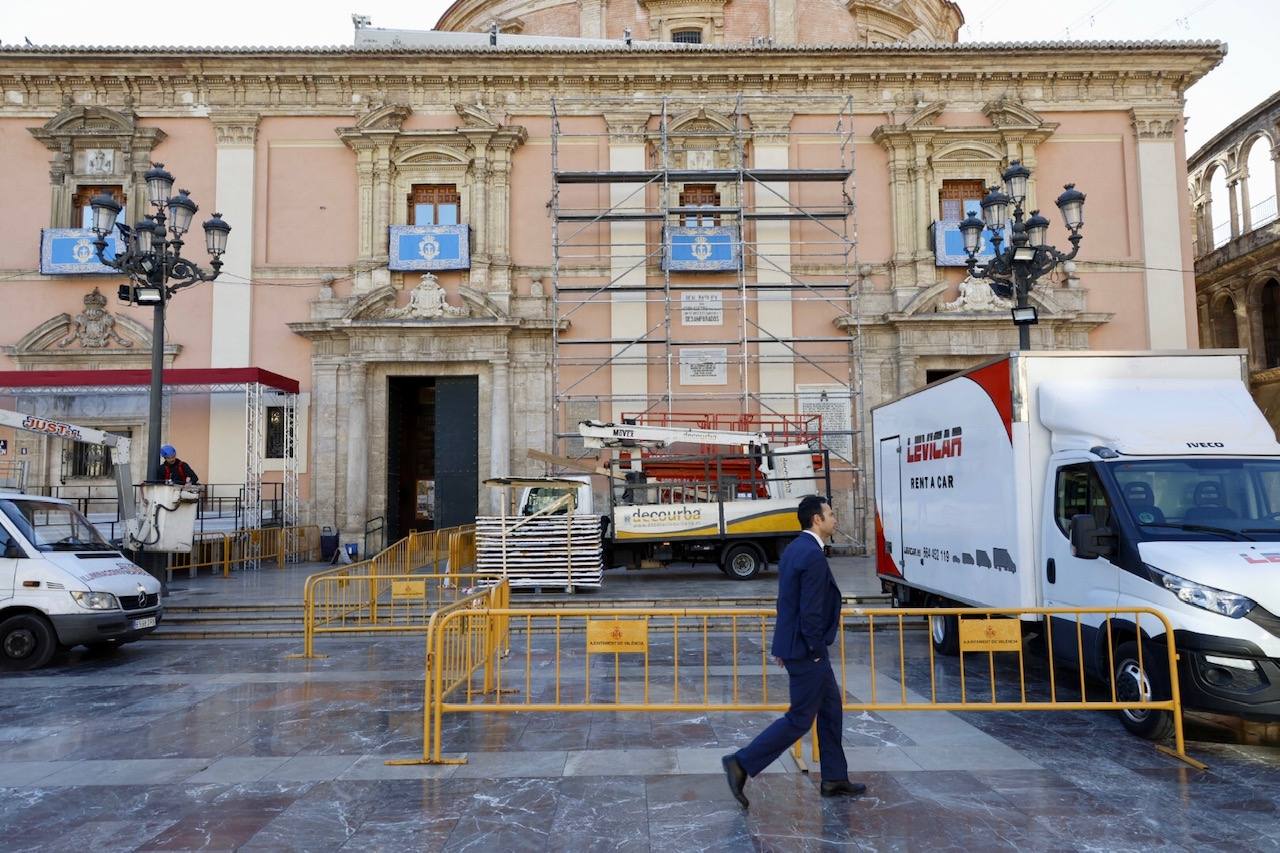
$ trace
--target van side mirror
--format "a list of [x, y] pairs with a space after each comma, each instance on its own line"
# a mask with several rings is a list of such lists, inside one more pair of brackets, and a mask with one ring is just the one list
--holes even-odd
[[1115, 535], [1111, 529], [1100, 525], [1098, 519], [1092, 514], [1079, 514], [1072, 519], [1070, 529], [1070, 539], [1072, 555], [1082, 559], [1096, 559], [1100, 557], [1111, 557], [1115, 551]]
[[4, 547], [3, 556], [6, 559], [22, 559], [26, 558], [26, 553], [19, 543], [13, 539], [9, 539]]

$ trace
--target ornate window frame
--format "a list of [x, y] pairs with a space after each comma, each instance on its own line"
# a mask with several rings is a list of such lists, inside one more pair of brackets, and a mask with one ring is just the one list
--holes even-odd
[[[96, 106], [73, 106], [67, 103], [61, 111], [42, 126], [28, 130], [53, 153], [50, 163], [51, 200], [49, 226], [54, 228], [79, 227], [81, 223], [72, 221], [72, 200], [81, 186], [119, 184], [130, 206], [128, 225], [143, 213], [136, 200], [146, 199], [144, 174], [149, 169], [154, 148], [167, 137], [160, 128], [139, 125], [137, 116], [127, 103], [124, 112]], [[113, 151], [110, 163], [94, 168], [86, 155], [91, 151]]]
[[702, 44], [723, 44], [725, 35], [724, 10], [727, 0], [638, 0], [639, 4], [648, 12], [650, 38], [661, 41], [673, 41], [673, 32], [678, 30], [701, 29], [703, 34]]
[[355, 292], [366, 293], [390, 284], [388, 227], [408, 224], [408, 209], [404, 201], [415, 184], [454, 184], [460, 194], [459, 223], [469, 226], [472, 236], [470, 270], [462, 272], [462, 283], [482, 292], [510, 293], [512, 267], [509, 244], [510, 202], [510, 174], [513, 151], [528, 138], [524, 127], [506, 125], [483, 105], [455, 104], [455, 110], [462, 122], [458, 128], [404, 129], [403, 124], [413, 110], [404, 104], [379, 105], [362, 115], [353, 126], [338, 128], [336, 133], [355, 154], [358, 183], [358, 256]]

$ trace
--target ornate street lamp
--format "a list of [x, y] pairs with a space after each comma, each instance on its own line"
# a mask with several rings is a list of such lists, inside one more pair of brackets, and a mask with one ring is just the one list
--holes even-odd
[[[184, 236], [189, 230], [198, 207], [185, 188], [172, 195], [175, 178], [158, 162], [144, 174], [148, 199], [155, 211], [130, 228], [116, 220], [122, 208], [110, 195], [98, 195], [91, 199], [92, 229], [98, 236], [94, 244], [101, 263], [126, 275], [130, 283], [120, 285], [119, 298], [131, 304], [153, 306], [154, 312], [148, 434], [147, 481], [157, 481], [160, 475], [163, 370], [166, 303], [178, 290], [219, 277], [231, 227], [216, 213], [203, 224], [211, 273], [181, 255]], [[107, 238], [117, 228], [120, 233], [119, 250], [113, 259], [106, 258]], [[153, 559], [148, 567], [163, 580], [164, 573]]]
[[[1033, 283], [1061, 263], [1076, 258], [1082, 237], [1084, 194], [1068, 183], [1056, 202], [1069, 233], [1070, 253], [1064, 253], [1048, 244], [1049, 220], [1033, 209], [1024, 219], [1023, 205], [1026, 199], [1031, 170], [1015, 159], [1002, 174], [1004, 189], [992, 186], [981, 202], [981, 218], [971, 209], [960, 225], [969, 274], [973, 278], [989, 280], [1000, 295], [1012, 295], [1016, 301], [1011, 313], [1019, 332], [1019, 349], [1030, 349], [1030, 325], [1038, 322], [1037, 309], [1028, 302]], [[986, 264], [978, 266], [977, 255], [984, 230], [989, 230], [994, 256]], [[1010, 229], [1009, 247], [1002, 249], [1006, 224]], [[1013, 208], [1012, 219], [1008, 213], [1010, 204]]]

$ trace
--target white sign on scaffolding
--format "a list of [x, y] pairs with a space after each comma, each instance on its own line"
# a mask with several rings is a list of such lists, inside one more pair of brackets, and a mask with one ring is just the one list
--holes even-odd
[[837, 384], [818, 384], [806, 385], [796, 384], [798, 413], [805, 415], [820, 415], [822, 419], [822, 429], [825, 445], [831, 452], [833, 463], [838, 459], [848, 462], [852, 460], [851, 411], [851, 402], [848, 388]]
[[694, 292], [684, 291], [681, 298], [681, 312], [682, 326], [709, 326], [720, 325], [724, 324], [723, 297], [720, 292]]
[[727, 385], [727, 348], [703, 348], [683, 347], [680, 352], [680, 382], [685, 385]]

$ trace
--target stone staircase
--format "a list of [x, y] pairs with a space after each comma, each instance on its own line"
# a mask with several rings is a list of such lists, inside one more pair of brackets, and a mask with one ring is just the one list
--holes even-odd
[[[303, 638], [303, 606], [301, 601], [287, 602], [258, 602], [251, 604], [179, 603], [166, 605], [164, 618], [157, 630], [147, 636], [147, 640], [207, 640]], [[747, 596], [647, 598], [629, 598], [607, 597], [599, 594], [553, 595], [512, 592], [512, 607], [565, 607], [599, 609], [626, 608], [694, 608], [712, 606], [732, 608], [772, 608], [776, 602], [773, 596]], [[845, 596], [845, 605], [873, 608], [886, 608], [892, 605], [889, 595]]]

